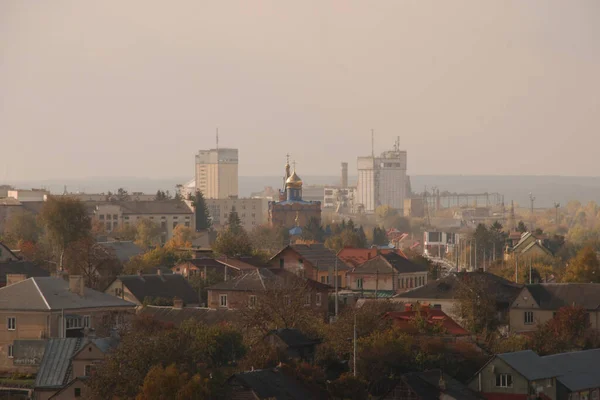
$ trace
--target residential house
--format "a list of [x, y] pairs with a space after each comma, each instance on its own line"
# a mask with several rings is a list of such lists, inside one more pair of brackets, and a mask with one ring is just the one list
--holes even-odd
[[428, 282], [423, 286], [400, 294], [394, 297], [392, 301], [403, 303], [426, 303], [433, 306], [438, 305], [441, 310], [459, 322], [460, 318], [455, 311], [456, 298], [461, 285], [481, 285], [491, 295], [495, 296], [497, 305], [498, 317], [500, 321], [505, 321], [508, 326], [508, 316], [510, 307], [521, 291], [523, 286], [507, 280], [496, 275], [490, 273], [479, 271], [472, 272], [461, 272], [456, 274], [452, 274], [439, 280]]
[[140, 255], [144, 254], [144, 249], [137, 245], [132, 241], [127, 241], [115, 240], [113, 241], [99, 242], [96, 244], [105, 249], [108, 254], [112, 257], [116, 259], [123, 264], [129, 261], [133, 258]]
[[203, 257], [183, 261], [171, 268], [172, 273], [182, 275], [187, 278], [198, 276], [203, 278], [212, 274], [223, 278], [236, 276], [256, 269], [262, 266], [262, 262], [256, 260], [252, 257], [240, 257], [236, 258], [224, 257], [217, 258]]
[[595, 400], [600, 398], [600, 371], [597, 367], [600, 356], [600, 349], [564, 353], [540, 357], [534, 352], [530, 350], [509, 353], [499, 354], [492, 358], [472, 379], [468, 384], [471, 389], [481, 393], [488, 399], [493, 400], [507, 399], [524, 400], [535, 398], [557, 400]]
[[473, 391], [466, 386], [440, 370], [432, 370], [421, 372], [414, 372], [401, 375], [400, 379], [393, 383], [392, 389], [380, 399], [383, 400], [485, 400], [485, 397], [480, 394]]
[[337, 268], [337, 280], [338, 288], [346, 288], [348, 284], [346, 275], [350, 268], [338, 257], [334, 251], [329, 249], [319, 242], [314, 244], [296, 244], [287, 246], [271, 258], [270, 262], [271, 268], [278, 268], [287, 270], [303, 277], [334, 286], [335, 269]]
[[466, 338], [472, 334], [463, 328], [455, 321], [440, 309], [425, 304], [415, 307], [411, 304], [407, 304], [404, 311], [397, 311], [387, 312], [383, 317], [390, 319], [398, 329], [412, 334], [419, 333], [415, 323], [419, 317], [423, 322], [432, 328], [438, 328], [440, 335], [449, 338], [457, 338], [461, 337]]
[[47, 277], [50, 275], [48, 271], [33, 263], [28, 261], [8, 261], [4, 262], [0, 262], [0, 288], [16, 282], [17, 281], [33, 277]]
[[372, 293], [377, 292], [394, 294], [400, 292], [425, 285], [427, 281], [428, 268], [422, 265], [416, 264], [404, 257], [393, 252], [385, 254], [380, 254], [358, 266], [353, 268], [348, 274], [349, 287], [353, 290], [365, 293]]
[[84, 287], [83, 277], [71, 275], [68, 280], [54, 277], [34, 277], [17, 282], [0, 289], [0, 321], [4, 321], [0, 326], [0, 370], [32, 370], [13, 364], [13, 344], [14, 340], [83, 337], [85, 328], [94, 329], [99, 335], [127, 322], [127, 317], [135, 312], [135, 305], [122, 299]]
[[208, 307], [218, 309], [238, 309], [244, 307], [253, 307], [261, 300], [261, 296], [268, 291], [277, 290], [286, 290], [286, 288], [293, 288], [297, 285], [304, 285], [305, 292], [304, 306], [312, 308], [315, 312], [324, 316], [328, 315], [328, 293], [332, 287], [309, 279], [302, 278], [288, 271], [282, 270], [270, 270], [266, 268], [262, 268], [241, 275], [232, 279], [218, 283], [207, 288], [208, 294]]
[[309, 363], [314, 363], [316, 351], [316, 346], [321, 343], [321, 339], [311, 339], [297, 329], [283, 328], [270, 331], [265, 337], [265, 341], [271, 346], [282, 352], [287, 358]]
[[600, 330], [600, 284], [588, 283], [548, 283], [524, 286], [512, 304], [510, 310], [510, 328], [512, 332], [520, 332], [535, 331], [541, 325], [549, 321], [560, 308], [572, 306], [582, 306], [588, 313], [591, 326], [596, 330]]
[[174, 274], [163, 274], [159, 268], [157, 274], [122, 275], [115, 278], [105, 291], [105, 293], [115, 296], [141, 306], [146, 304], [167, 305], [166, 303], [174, 304], [176, 298], [182, 300], [185, 305], [192, 306], [199, 306], [199, 295], [182, 275]]
[[120, 339], [116, 336], [102, 338], [73, 338], [49, 339], [46, 343], [44, 354], [34, 385], [34, 399], [39, 400], [67, 400], [83, 398], [89, 394], [86, 382], [94, 374], [96, 369], [104, 360], [107, 355], [117, 347]]
[[386, 255], [384, 254], [394, 253], [406, 257], [402, 251], [398, 249], [387, 249], [367, 248], [363, 248], [345, 247], [338, 252], [337, 256], [349, 266], [352, 268], [357, 267], [363, 264], [370, 259], [375, 257], [380, 254]]
[[226, 384], [228, 391], [227, 398], [233, 400], [244, 400], [248, 399], [267, 400], [309, 400], [328, 399], [327, 393], [316, 392], [308, 388], [296, 379], [283, 373], [280, 368], [257, 370], [235, 374], [227, 380]]
[[518, 242], [513, 247], [509, 247], [506, 249], [504, 257], [506, 261], [516, 259], [524, 263], [532, 261], [532, 260], [541, 259], [548, 257], [552, 257], [552, 253], [548, 248], [544, 246], [543, 241], [530, 232], [524, 232], [521, 236]]

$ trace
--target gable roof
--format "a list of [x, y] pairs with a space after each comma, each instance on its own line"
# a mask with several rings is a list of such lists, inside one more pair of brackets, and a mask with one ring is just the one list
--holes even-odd
[[313, 345], [321, 343], [321, 340], [317, 339], [310, 339], [300, 331], [297, 329], [283, 328], [270, 331], [267, 335], [272, 335], [276, 336], [280, 339], [289, 347], [300, 347]]
[[372, 274], [381, 273], [388, 274], [390, 273], [397, 274], [419, 272], [426, 272], [428, 271], [427, 267], [414, 263], [402, 256], [395, 253], [389, 253], [385, 254], [381, 254], [352, 269], [352, 273], [359, 273]]
[[44, 388], [60, 388], [67, 384], [69, 379], [72, 357], [80, 347], [82, 343], [82, 338], [62, 338], [60, 339], [48, 339], [45, 349], [43, 358], [38, 371], [34, 385], [35, 389]]
[[425, 310], [423, 309], [416, 311], [395, 311], [387, 312], [384, 316], [384, 318], [390, 318], [396, 322], [400, 329], [405, 328], [409, 328], [411, 324], [415, 319], [419, 313], [426, 322], [431, 325], [440, 323], [448, 334], [454, 336], [466, 336], [470, 335], [470, 332], [466, 330], [450, 317], [441, 310], [437, 309], [429, 308]]
[[272, 260], [278, 258], [281, 253], [288, 249], [291, 249], [319, 270], [323, 270], [334, 269], [336, 261], [337, 259], [337, 267], [339, 271], [345, 271], [350, 268], [338, 257], [334, 251], [326, 247], [321, 243], [315, 243], [313, 244], [296, 244], [287, 246], [270, 259]]
[[34, 277], [47, 277], [50, 275], [48, 271], [42, 268], [31, 262], [27, 261], [22, 261], [18, 260], [16, 261], [0, 262], [0, 286], [6, 285], [7, 281], [7, 274], [24, 274], [27, 278]]
[[218, 262], [229, 267], [235, 268], [240, 271], [250, 271], [255, 270], [262, 266], [262, 263], [256, 265], [252, 265], [251, 262], [257, 262], [257, 260], [248, 258], [242, 259], [244, 258], [238, 258], [222, 257], [217, 259]]
[[547, 283], [543, 284], [526, 285], [526, 288], [538, 304], [540, 308], [555, 310], [562, 307], [577, 305], [582, 307], [587, 310], [595, 310], [600, 308], [600, 284], [590, 283]]
[[120, 342], [120, 338], [116, 334], [111, 336], [102, 338], [84, 339], [78, 350], [73, 354], [72, 358], [74, 358], [86, 348], [88, 344], [92, 344], [100, 351], [105, 354], [106, 354], [114, 349], [118, 346]]
[[462, 281], [466, 283], [471, 281], [478, 282], [485, 286], [489, 292], [495, 294], [497, 303], [506, 303], [511, 304], [521, 291], [524, 286], [507, 280], [499, 276], [487, 272], [475, 271], [473, 272], [461, 272], [456, 274], [452, 274], [439, 280], [434, 281], [430, 281], [425, 285], [400, 294], [396, 297], [402, 298], [417, 299], [454, 299], [456, 293]]
[[260, 399], [291, 400], [300, 400], [313, 399], [317, 397], [297, 381], [291, 377], [285, 375], [277, 368], [275, 369], [268, 369], [239, 373], [232, 376], [228, 381], [230, 383], [239, 383], [245, 387], [252, 390], [256, 395]]
[[364, 249], [366, 248], [360, 248], [346, 247], [338, 252], [337, 256], [346, 263], [354, 267], [358, 266], [375, 257], [379, 254], [384, 254], [395, 253], [402, 256], [406, 258], [405, 254], [399, 249], [380, 249], [380, 250], [372, 248]]
[[185, 304], [199, 304], [199, 299], [198, 294], [184, 277], [178, 274], [145, 274], [141, 275], [123, 275], [115, 278], [123, 284], [141, 304], [145, 298], [159, 298], [172, 299], [176, 297], [181, 298]]
[[165, 200], [163, 201], [124, 201], [112, 202], [108, 204], [118, 204], [121, 208], [123, 215], [140, 214], [193, 214], [193, 210], [188, 206], [186, 202], [178, 200]]
[[84, 297], [69, 290], [69, 282], [61, 278], [49, 277], [33, 277], [8, 286], [0, 288], [0, 309], [7, 310], [32, 311], [63, 310], [70, 310], [96, 308], [134, 308], [134, 304], [114, 296], [88, 288], [84, 288]]
[[538, 241], [536, 240], [537, 241], [533, 241], [526, 246], [525, 247], [522, 251], [521, 249], [521, 254], [524, 254], [534, 247], [538, 247], [539, 248], [546, 254], [550, 256], [553, 254], [543, 245]]
[[[432, 370], [421, 372], [413, 372], [402, 375], [401, 380], [416, 394], [422, 399], [438, 399], [443, 392], [456, 399], [467, 400], [476, 400], [485, 399], [484, 396], [471, 390], [465, 385], [456, 380], [447, 374], [439, 370]], [[445, 390], [440, 389], [440, 380], [442, 377], [446, 386]]]
[[527, 350], [510, 353], [499, 354], [496, 356], [502, 360], [530, 381], [547, 378], [554, 377], [558, 375], [556, 371], [549, 367], [536, 353], [531, 350]]
[[97, 244], [110, 251], [119, 261], [124, 262], [128, 261], [132, 258], [139, 255], [144, 253], [144, 250], [131, 241], [110, 241], [106, 242], [98, 242]]
[[264, 291], [270, 283], [273, 283], [277, 281], [275, 274], [270, 270], [265, 268], [259, 268], [251, 271], [224, 282], [217, 283], [207, 288], [209, 290], [247, 291]]

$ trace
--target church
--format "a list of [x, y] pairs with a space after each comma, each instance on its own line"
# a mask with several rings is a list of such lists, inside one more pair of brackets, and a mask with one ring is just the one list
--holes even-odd
[[321, 201], [304, 201], [302, 198], [302, 189], [303, 183], [300, 177], [297, 175], [295, 165], [292, 173], [290, 173], [289, 157], [285, 167], [285, 172], [283, 188], [279, 192], [279, 201], [273, 201], [269, 202], [269, 222], [271, 226], [281, 226], [290, 229], [301, 228], [307, 225], [310, 219], [314, 217], [321, 223]]

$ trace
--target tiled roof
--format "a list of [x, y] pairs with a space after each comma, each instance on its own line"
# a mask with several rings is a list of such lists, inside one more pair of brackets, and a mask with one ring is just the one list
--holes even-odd
[[176, 297], [182, 299], [185, 304], [199, 304], [198, 294], [184, 277], [178, 274], [160, 274], [145, 275], [129, 275], [117, 277], [139, 302], [143, 303], [145, 298], [159, 298], [172, 299]]
[[[235, 258], [224, 257], [217, 259], [217, 261], [229, 267], [231, 267], [241, 271], [251, 271], [256, 269], [260, 267], [262, 263], [258, 265], [253, 265], [247, 262], [240, 258]], [[248, 259], [248, 261], [256, 262], [256, 260], [252, 260]]]
[[282, 328], [284, 329], [279, 329], [270, 331], [268, 335], [274, 335], [280, 338], [284, 343], [290, 347], [299, 347], [313, 345], [317, 344], [322, 341], [318, 339], [310, 339], [300, 331], [297, 329]]
[[[421, 315], [430, 325], [441, 324], [445, 330], [447, 334], [454, 336], [466, 336], [471, 334], [441, 310], [430, 309], [420, 311]], [[393, 320], [400, 329], [404, 329], [411, 330], [413, 321], [414, 321], [419, 311], [393, 311], [385, 314], [383, 318], [389, 318]]]
[[243, 291], [261, 291], [266, 290], [270, 282], [276, 282], [277, 280], [275, 274], [268, 269], [264, 268], [256, 269], [226, 281], [218, 283], [209, 287], [208, 290], [220, 290]]
[[301, 400], [314, 399], [318, 398], [294, 379], [285, 375], [278, 369], [265, 369], [246, 372], [236, 374], [227, 381], [230, 383], [238, 383], [251, 390], [256, 394], [259, 399], [292, 400]]
[[496, 296], [497, 302], [502, 303], [512, 303], [521, 291], [523, 286], [507, 280], [491, 273], [476, 271], [478, 272], [464, 272], [453, 274], [439, 280], [434, 281], [430, 281], [425, 285], [415, 289], [400, 294], [396, 297], [404, 298], [421, 299], [454, 299], [455, 296], [461, 282], [468, 284], [471, 282], [476, 282], [482, 284], [488, 291]]
[[[442, 394], [455, 399], [466, 400], [476, 400], [485, 399], [484, 396], [471, 390], [465, 385], [439, 370], [431, 370], [423, 372], [415, 372], [402, 375], [401, 379], [421, 399], [439, 399]], [[442, 391], [439, 386], [442, 377], [446, 387]]]
[[279, 254], [289, 248], [293, 250], [300, 255], [303, 259], [308, 261], [316, 268], [323, 271], [330, 269], [333, 270], [337, 259], [338, 271], [347, 271], [349, 268], [342, 260], [337, 257], [335, 252], [332, 250], [319, 243], [314, 244], [296, 244], [288, 246], [272, 258], [273, 259], [277, 258]]
[[64, 338], [60, 339], [48, 339], [41, 364], [37, 374], [34, 386], [36, 389], [41, 388], [60, 388], [68, 383], [71, 361], [72, 357], [80, 347], [82, 342], [82, 338]]
[[158, 321], [166, 323], [172, 323], [176, 326], [187, 320], [191, 319], [205, 323], [209, 325], [225, 322], [232, 322], [236, 320], [239, 314], [236, 310], [227, 309], [189, 308], [191, 307], [177, 308], [172, 307], [144, 306], [138, 313], [138, 315], [150, 317]]
[[545, 309], [555, 310], [562, 307], [577, 305], [582, 307], [587, 310], [595, 310], [600, 309], [600, 284], [590, 283], [548, 283], [542, 284], [527, 285], [526, 287], [540, 307], [540, 308]]
[[49, 273], [44, 269], [31, 262], [27, 261], [10, 261], [6, 262], [0, 263], [0, 286], [5, 286], [7, 281], [5, 276], [8, 274], [24, 274], [27, 278], [34, 277], [48, 277]]
[[43, 311], [50, 310], [71, 310], [93, 308], [134, 308], [134, 304], [111, 295], [107, 294], [88, 288], [84, 288], [84, 296], [81, 296], [69, 290], [69, 282], [61, 278], [47, 277], [33, 277], [2, 288], [0, 288], [0, 309], [9, 310]]
[[140, 214], [193, 214], [193, 210], [183, 201], [175, 200], [166, 200], [162, 201], [127, 201], [113, 202], [110, 204], [117, 204], [121, 207], [123, 215]]
[[395, 274], [419, 272], [427, 272], [427, 267], [414, 263], [406, 258], [395, 253], [390, 253], [386, 254], [381, 254], [352, 269], [352, 273], [363, 274], [374, 274], [378, 273], [383, 274]]
[[371, 249], [357, 248], [345, 247], [337, 254], [339, 258], [345, 262], [345, 263], [354, 267], [358, 266], [375, 257], [379, 254], [384, 254], [395, 253], [405, 257], [406, 258], [405, 254], [399, 249], [385, 249], [381, 250], [370, 248]]

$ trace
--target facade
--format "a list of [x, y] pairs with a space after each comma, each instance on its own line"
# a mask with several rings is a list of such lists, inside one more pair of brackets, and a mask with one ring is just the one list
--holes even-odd
[[179, 299], [186, 305], [191, 306], [199, 306], [199, 300], [198, 294], [184, 277], [178, 274], [162, 274], [159, 269], [159, 274], [151, 274], [126, 275], [118, 276], [108, 287], [104, 292], [140, 306], [144, 304], [160, 302], [164, 301], [173, 304]]
[[218, 149], [200, 150], [195, 157], [195, 189], [200, 190], [203, 194], [205, 199], [224, 199], [238, 196], [238, 150], [229, 148], [216, 148]]
[[420, 265], [414, 263], [404, 257], [394, 253], [378, 254], [364, 263], [352, 269], [348, 274], [349, 288], [356, 291], [369, 292], [388, 292], [397, 293], [420, 287], [427, 284], [427, 275], [428, 271], [427, 267]]
[[357, 195], [356, 192], [357, 191], [356, 187], [335, 187], [329, 186], [324, 188], [324, 196], [323, 209], [332, 209], [338, 211], [343, 211], [351, 213], [358, 212], [355, 206], [356, 202], [355, 200]]
[[195, 224], [194, 211], [187, 202], [178, 200], [166, 200], [164, 201], [126, 201], [104, 202], [95, 205], [92, 217], [93, 221], [97, 221], [104, 224], [106, 232], [111, 232], [120, 226], [134, 225], [141, 220], [147, 219], [155, 223], [161, 227], [162, 231], [162, 239], [164, 243], [172, 237], [174, 229], [180, 224], [195, 231]]
[[459, 234], [450, 232], [428, 231], [423, 233], [423, 250], [424, 254], [434, 257], [444, 257], [448, 253], [452, 252], [454, 247], [458, 242], [460, 238]]
[[336, 255], [334, 251], [329, 249], [322, 244], [317, 243], [313, 244], [296, 244], [287, 246], [271, 258], [269, 264], [272, 269], [282, 269], [303, 277], [335, 287], [335, 271], [337, 262], [337, 271], [338, 289], [347, 287], [347, 273], [350, 269], [348, 265]]
[[395, 209], [402, 209], [404, 205], [404, 200], [407, 196], [407, 177], [406, 173], [407, 167], [407, 152], [399, 150], [399, 143], [397, 140], [394, 146], [394, 150], [384, 152], [378, 157], [371, 156], [365, 157], [358, 157], [357, 161], [358, 173], [357, 195], [356, 203], [362, 205], [364, 212], [371, 213], [375, 211], [378, 206], [387, 205]]
[[404, 208], [403, 212], [405, 217], [421, 218], [425, 217], [425, 200], [422, 198], [406, 198], [404, 201]]
[[541, 357], [531, 350], [500, 354], [491, 359], [472, 379], [469, 383], [469, 388], [482, 394], [488, 399], [526, 399], [537, 398], [555, 400], [587, 400], [598, 399], [600, 394], [600, 373], [597, 368], [597, 364], [600, 357], [600, 349], [557, 354]]
[[278, 226], [290, 229], [296, 226], [303, 227], [307, 225], [311, 218], [315, 218], [321, 224], [321, 201], [307, 201], [303, 200], [302, 193], [303, 183], [300, 177], [296, 173], [295, 168], [291, 175], [289, 162], [285, 167], [285, 183], [284, 190], [280, 191], [279, 197], [279, 201], [270, 201], [268, 206], [269, 208], [269, 224], [272, 226]]
[[45, 201], [48, 195], [50, 194], [49, 191], [41, 189], [32, 189], [30, 190], [8, 190], [7, 197], [12, 198], [21, 202], [40, 201]]
[[249, 231], [258, 226], [268, 223], [268, 200], [257, 198], [220, 198], [218, 199], [207, 199], [206, 202], [212, 221], [212, 226], [218, 229], [224, 227], [227, 223], [229, 214], [234, 208], [237, 213], [244, 228]]
[[26, 364], [13, 364], [13, 343], [18, 340], [36, 340], [54, 338], [83, 338], [86, 327], [102, 333], [127, 322], [127, 316], [135, 312], [135, 304], [85, 287], [81, 276], [70, 276], [68, 280], [52, 277], [35, 277], [20, 281], [0, 289], [0, 321], [4, 321], [0, 326], [0, 369], [31, 372], [31, 367]]
[[524, 232], [521, 236], [518, 242], [512, 247], [508, 247], [505, 252], [505, 260], [508, 261], [516, 258], [523, 262], [527, 262], [541, 259], [549, 257], [552, 257], [552, 253], [544, 246], [543, 241], [530, 232]]
[[544, 283], [524, 286], [510, 307], [510, 328], [512, 332], [528, 332], [537, 330], [539, 326], [552, 319], [555, 313], [562, 307], [581, 306], [588, 312], [591, 327], [600, 331], [600, 310], [598, 306], [600, 302], [600, 284], [588, 283]]

